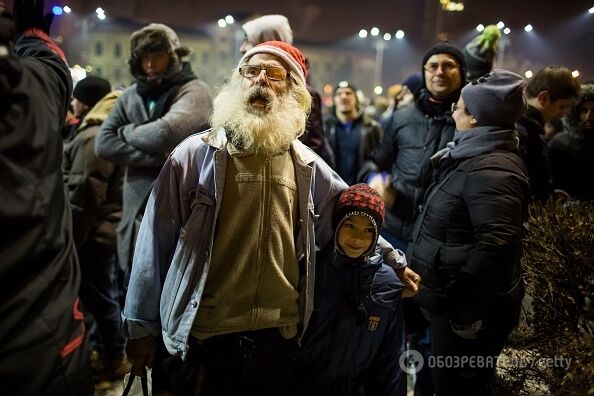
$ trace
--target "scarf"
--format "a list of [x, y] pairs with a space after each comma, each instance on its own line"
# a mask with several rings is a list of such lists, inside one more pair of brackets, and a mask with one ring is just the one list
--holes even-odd
[[445, 148], [439, 151], [431, 157], [431, 161], [435, 169], [439, 167], [440, 162], [448, 158], [455, 160], [461, 160], [474, 157], [481, 154], [496, 151], [512, 151], [517, 150], [519, 143], [517, 132], [511, 129], [504, 129], [494, 126], [480, 126], [463, 132], [455, 131], [453, 142], [449, 142]]
[[179, 87], [198, 78], [193, 72], [188, 62], [183, 62], [181, 69], [158, 79], [150, 80], [143, 76], [137, 76], [137, 92], [142, 98], [144, 102], [152, 101], [156, 102], [154, 109], [151, 113], [151, 120], [155, 120], [161, 117], [167, 110], [177, 92]]
[[447, 97], [441, 99], [437, 99], [431, 95], [431, 94], [426, 88], [422, 88], [419, 92], [416, 101], [418, 107], [425, 115], [434, 116], [444, 115], [451, 116], [451, 105], [459, 99], [461, 89], [457, 90]]

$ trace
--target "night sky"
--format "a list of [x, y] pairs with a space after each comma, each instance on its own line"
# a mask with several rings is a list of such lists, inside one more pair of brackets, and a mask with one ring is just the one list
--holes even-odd
[[[352, 43], [360, 29], [376, 26], [383, 32], [393, 33], [399, 29], [405, 30], [407, 41], [420, 51], [436, 42], [438, 32], [463, 47], [477, 32], [473, 30], [477, 24], [495, 24], [502, 19], [511, 29], [509, 50], [519, 58], [529, 59], [540, 65], [553, 64], [564, 64], [571, 68], [580, 68], [583, 76], [594, 79], [594, 15], [588, 14], [587, 10], [594, 5], [594, 0], [464, 0], [465, 8], [463, 12], [443, 13], [441, 21], [433, 15], [439, 7], [439, 0], [363, 0], [353, 1], [321, 0], [102, 0], [46, 1], [47, 5], [69, 5], [75, 12], [93, 14], [97, 6], [104, 7], [109, 18], [123, 18], [141, 23], [162, 22], [178, 28], [202, 28], [208, 24], [215, 24], [218, 19], [230, 14], [240, 21], [256, 14], [280, 13], [288, 16], [295, 35], [296, 43], [321, 44]], [[533, 24], [534, 31], [529, 35], [522, 30], [527, 23]], [[399, 55], [386, 53], [386, 59], [395, 58]], [[430, 18], [425, 18], [429, 11]]]
[[[436, 29], [436, 18], [431, 18], [429, 23], [424, 23], [424, 17], [427, 13], [426, 1], [438, 5], [438, 0], [377, 0], [373, 1], [299, 0], [222, 0], [218, 1], [182, 0], [76, 0], [69, 3], [73, 9], [93, 13], [97, 5], [101, 5], [110, 17], [123, 17], [141, 22], [159, 21], [179, 27], [190, 28], [203, 26], [229, 14], [240, 20], [254, 14], [281, 13], [289, 17], [297, 42], [314, 43], [332, 43], [353, 38], [360, 29], [376, 26], [383, 32], [394, 32], [399, 29], [405, 30], [407, 39], [424, 48], [436, 41], [436, 33], [441, 32], [458, 44], [463, 45], [472, 37], [474, 27], [479, 23], [494, 24], [502, 20], [512, 29], [510, 49], [524, 56], [533, 57], [539, 63], [564, 63], [571, 67], [580, 67], [589, 77], [594, 77], [594, 16], [586, 12], [594, 4], [593, 0], [464, 0], [465, 11], [457, 13], [444, 13], [440, 29]], [[533, 36], [535, 40], [527, 39], [523, 27], [529, 23], [534, 26]], [[67, 4], [58, 0], [57, 4]]]

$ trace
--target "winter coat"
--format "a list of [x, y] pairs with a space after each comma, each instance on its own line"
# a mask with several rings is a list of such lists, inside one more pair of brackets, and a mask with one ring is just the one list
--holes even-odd
[[408, 241], [412, 225], [416, 217], [427, 188], [430, 184], [433, 172], [430, 161], [430, 157], [452, 140], [455, 130], [455, 125], [450, 112], [435, 116], [429, 116], [423, 113], [416, 104], [396, 110], [391, 127], [384, 132], [384, 137], [372, 155], [371, 160], [366, 162], [362, 167], [359, 178], [364, 181], [369, 173], [385, 171], [390, 172], [392, 179], [392, 186], [397, 194], [394, 205], [386, 211], [386, 217], [383, 227], [399, 238]]
[[[359, 170], [365, 161], [370, 157], [372, 152], [382, 139], [382, 132], [381, 128], [377, 122], [361, 113], [358, 117], [354, 119], [351, 133], [356, 133], [359, 135], [358, 160], [358, 164], [356, 173], [352, 175], [340, 175], [345, 179], [351, 178], [356, 182]], [[333, 168], [337, 170], [341, 155], [338, 145], [336, 134], [336, 130], [340, 123], [334, 113], [326, 122], [325, 129], [328, 142], [334, 154], [334, 161]]]
[[[122, 314], [124, 331], [127, 337], [135, 338], [151, 335], [157, 337], [161, 334], [168, 352], [186, 359], [191, 328], [196, 316], [207, 279], [215, 230], [217, 219], [223, 196], [228, 155], [226, 151], [226, 133], [222, 129], [192, 136], [179, 145], [167, 160], [150, 196], [140, 230], [124, 310]], [[325, 246], [332, 237], [332, 214], [337, 197], [346, 185], [330, 167], [301, 142], [294, 140], [291, 151], [295, 169], [299, 209], [298, 227], [295, 233], [295, 251], [301, 267], [300, 294], [301, 327], [303, 332], [307, 327], [313, 306], [315, 266], [315, 252], [318, 246]], [[380, 239], [384, 260], [395, 269], [407, 265], [399, 253]]]
[[169, 153], [184, 139], [193, 133], [205, 129], [212, 106], [212, 100], [207, 85], [202, 81], [195, 79], [181, 86], [172, 101], [171, 105], [162, 117], [152, 121], [141, 96], [137, 92], [135, 84], [127, 88], [118, 99], [114, 109], [102, 125], [99, 133], [96, 138], [95, 147], [98, 156], [126, 169], [123, 188], [123, 215], [117, 231], [118, 235], [118, 258], [122, 269], [127, 269], [131, 262], [135, 242], [143, 211], [152, 187]]
[[594, 167], [594, 139], [569, 131], [565, 131], [555, 135], [548, 143], [548, 150], [554, 185], [555, 188], [563, 190], [569, 194], [573, 198], [581, 200], [594, 200], [594, 174], [592, 170]]
[[84, 334], [83, 315], [78, 309], [78, 296], [80, 276], [76, 253], [72, 237], [71, 212], [62, 178], [62, 143], [61, 132], [72, 91], [70, 73], [60, 49], [46, 34], [39, 30], [32, 29], [19, 36], [15, 44], [16, 55], [9, 46], [0, 45], [0, 49], [8, 51], [0, 55], [1, 84], [0, 92], [0, 225], [0, 395], [63, 395], [92, 393], [92, 387], [87, 352], [84, 347]]
[[[304, 367], [303, 381], [306, 388], [304, 395], [406, 395], [406, 378], [399, 365], [399, 360], [404, 350], [404, 323], [401, 294], [403, 286], [392, 268], [383, 263], [382, 257], [377, 253], [365, 261], [361, 262], [336, 253], [333, 240], [325, 249], [317, 254], [314, 310], [306, 333], [302, 341], [299, 353], [300, 362]], [[361, 303], [365, 309], [357, 313], [356, 307]]]
[[547, 145], [544, 140], [544, 119], [538, 110], [529, 105], [526, 114], [518, 122], [517, 129], [520, 141], [520, 153], [528, 171], [530, 179], [530, 184], [531, 196], [537, 200], [544, 201], [549, 197], [553, 190], [552, 180], [552, 176]]
[[103, 159], [98, 157], [95, 152], [95, 139], [102, 123], [106, 119], [113, 108], [120, 93], [114, 91], [101, 100], [90, 110], [73, 136], [64, 146], [64, 157], [62, 166], [64, 175], [64, 182], [68, 190], [69, 198], [72, 208], [75, 245], [79, 247], [88, 240], [93, 240], [115, 251], [116, 247], [116, 228], [121, 218], [122, 206], [122, 196], [123, 168]]
[[429, 189], [422, 210], [415, 223], [407, 255], [411, 268], [421, 276], [422, 281], [416, 298], [420, 306], [460, 323], [471, 323], [480, 319], [491, 303], [501, 299], [522, 300], [523, 290], [520, 275], [520, 265], [522, 229], [528, 197], [528, 179], [526, 169], [518, 153], [507, 151], [495, 151], [460, 160], [442, 160], [435, 180]]

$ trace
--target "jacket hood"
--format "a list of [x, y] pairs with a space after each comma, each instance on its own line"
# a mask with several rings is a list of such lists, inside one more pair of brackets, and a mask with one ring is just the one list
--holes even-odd
[[88, 113], [83, 120], [78, 130], [82, 130], [88, 127], [102, 124], [111, 112], [115, 106], [117, 99], [123, 93], [120, 91], [112, 91], [100, 100], [96, 104]]

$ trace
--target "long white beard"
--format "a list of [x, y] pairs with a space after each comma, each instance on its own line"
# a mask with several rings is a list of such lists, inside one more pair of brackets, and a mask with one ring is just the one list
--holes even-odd
[[[254, 86], [246, 90], [241, 85], [242, 77], [234, 71], [231, 81], [224, 86], [214, 100], [211, 121], [211, 125], [215, 130], [222, 126], [227, 132], [227, 137], [234, 146], [240, 150], [253, 151], [266, 155], [272, 155], [287, 151], [292, 141], [304, 133], [307, 117], [309, 104], [300, 103], [297, 96], [290, 91], [280, 96], [276, 95], [272, 89], [266, 87]], [[269, 102], [264, 110], [256, 110], [250, 107], [249, 100], [255, 94]], [[292, 87], [299, 89], [305, 89], [301, 87]]]

